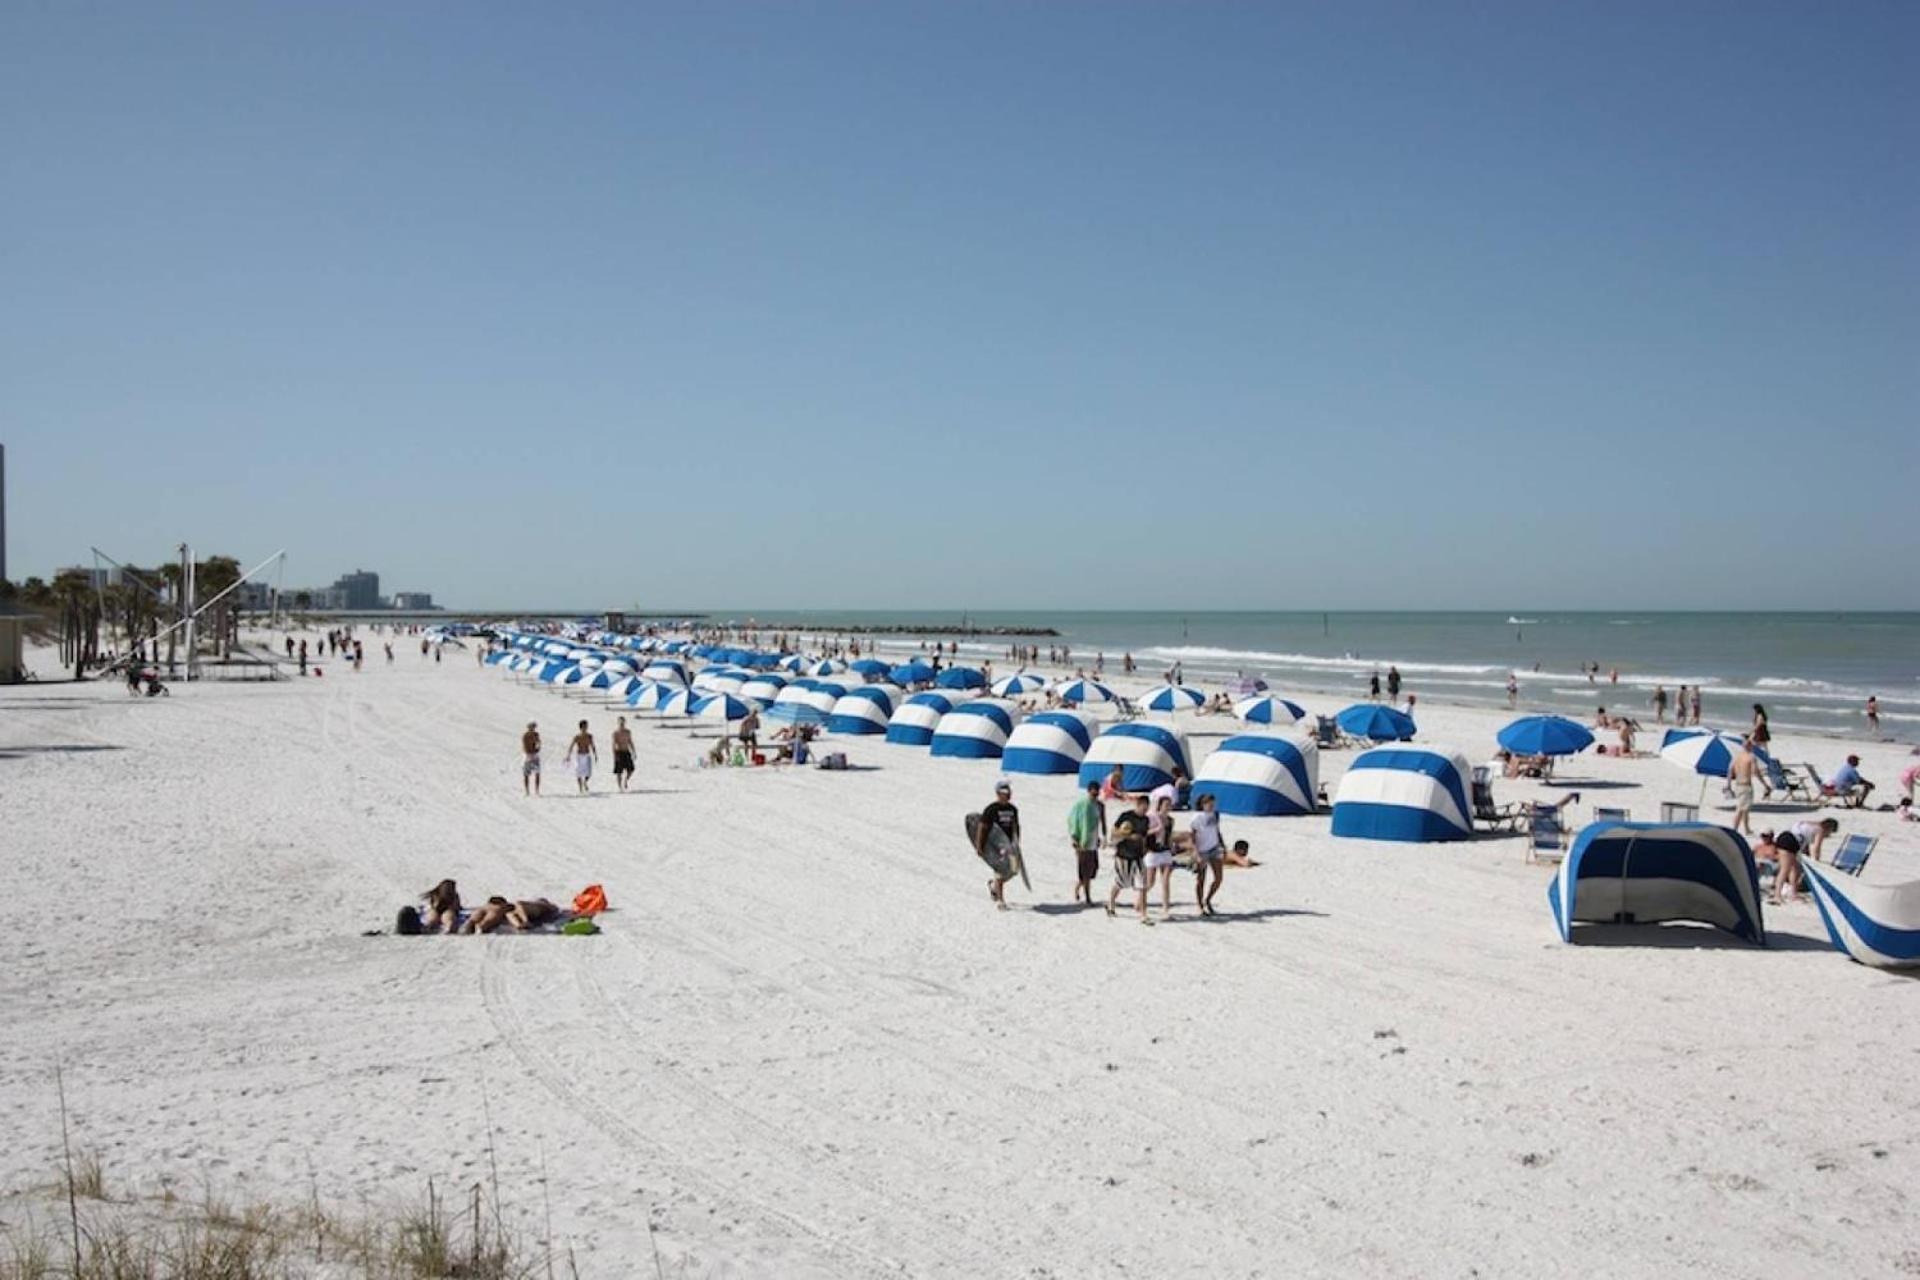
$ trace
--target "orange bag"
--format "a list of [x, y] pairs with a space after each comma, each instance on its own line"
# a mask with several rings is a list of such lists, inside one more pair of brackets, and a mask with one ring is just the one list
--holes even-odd
[[573, 901], [573, 908], [576, 915], [590, 917], [606, 911], [608, 907], [606, 896], [603, 887], [598, 884], [592, 884], [577, 894]]

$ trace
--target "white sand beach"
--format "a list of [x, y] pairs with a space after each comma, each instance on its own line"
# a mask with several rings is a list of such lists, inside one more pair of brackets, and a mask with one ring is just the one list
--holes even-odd
[[[516, 681], [453, 650], [437, 665], [402, 645], [397, 662], [265, 685], [206, 683], [132, 700], [114, 680], [0, 689], [0, 822], [10, 926], [0, 937], [0, 1217], [55, 1168], [62, 1144], [53, 1070], [63, 1064], [75, 1146], [100, 1152], [110, 1180], [150, 1192], [214, 1181], [263, 1199], [363, 1203], [487, 1181], [490, 1114], [503, 1196], [518, 1228], [572, 1250], [582, 1276], [655, 1275], [719, 1276], [1860, 1275], [1920, 1274], [1920, 983], [1852, 964], [1829, 946], [1810, 902], [1768, 910], [1765, 950], [1697, 927], [1613, 929], [1562, 945], [1521, 836], [1417, 847], [1330, 838], [1328, 817], [1224, 821], [1266, 865], [1228, 873], [1219, 916], [1153, 926], [1071, 906], [1070, 779], [1015, 778], [1035, 881], [996, 913], [960, 819], [989, 800], [996, 765], [848, 738], [853, 771], [695, 768], [715, 730], [637, 717], [637, 789], [614, 795], [606, 747], [617, 709]], [[392, 937], [394, 911], [444, 876], [467, 895], [568, 897], [597, 881], [612, 901], [600, 936]], [[1696, 801], [1701, 781], [1661, 760], [1584, 757], [1555, 785], [1502, 782], [1502, 800], [1583, 792], [1576, 825], [1598, 801], [1654, 819], [1661, 800]], [[1920, 878], [1920, 826], [1835, 808], [1843, 829], [1881, 835], [1867, 880]], [[1484, 760], [1506, 715], [1421, 700], [1421, 738]], [[1851, 748], [1890, 802], [1907, 747], [1781, 736], [1777, 755], [1830, 768]], [[577, 799], [556, 764], [573, 721], [589, 718], [604, 755], [592, 796]], [[547, 735], [547, 796], [522, 798], [516, 739], [529, 720]], [[1231, 726], [1183, 717], [1202, 753]], [[1330, 790], [1353, 753], [1320, 758]]]

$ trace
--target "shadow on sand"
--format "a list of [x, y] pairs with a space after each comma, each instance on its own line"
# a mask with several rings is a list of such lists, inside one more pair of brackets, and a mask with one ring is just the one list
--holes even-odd
[[126, 749], [120, 746], [108, 744], [29, 744], [0, 747], [0, 759], [17, 758], [37, 754], [74, 754], [119, 751]]
[[[1572, 933], [1573, 944], [1579, 946], [1654, 949], [1749, 950], [1761, 949], [1712, 926], [1675, 922], [1655, 925], [1576, 924]], [[1829, 942], [1789, 933], [1770, 933], [1765, 950], [1788, 952], [1833, 951]]]

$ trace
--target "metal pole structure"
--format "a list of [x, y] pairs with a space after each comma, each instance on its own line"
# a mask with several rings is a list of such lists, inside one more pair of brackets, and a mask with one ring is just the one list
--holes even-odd
[[194, 607], [196, 591], [196, 569], [190, 549], [183, 547], [185, 558], [185, 577], [184, 602], [188, 612], [185, 621], [186, 677], [189, 681], [194, 680], [197, 667], [196, 646], [197, 642], [196, 625], [198, 614]]

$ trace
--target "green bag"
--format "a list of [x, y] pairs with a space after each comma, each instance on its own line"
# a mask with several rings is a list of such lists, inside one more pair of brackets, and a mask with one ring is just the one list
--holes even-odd
[[570, 921], [561, 928], [560, 932], [566, 935], [585, 936], [596, 935], [601, 931], [591, 918], [581, 917]]

